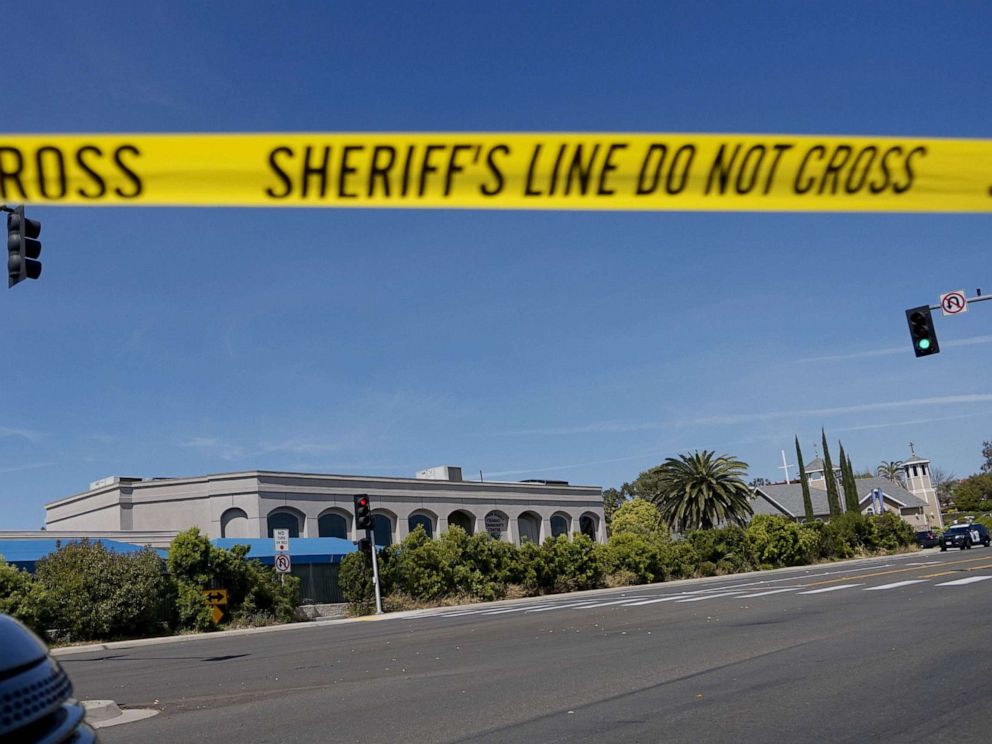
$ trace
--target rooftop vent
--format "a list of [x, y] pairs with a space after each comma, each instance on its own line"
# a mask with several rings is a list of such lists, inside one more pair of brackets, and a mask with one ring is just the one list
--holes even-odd
[[463, 480], [461, 467], [453, 466], [439, 466], [417, 471], [416, 479], [431, 480], [459, 481]]

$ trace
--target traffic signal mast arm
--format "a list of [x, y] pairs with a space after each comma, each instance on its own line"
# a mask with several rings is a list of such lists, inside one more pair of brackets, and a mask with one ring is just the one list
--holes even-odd
[[[970, 304], [974, 303], [988, 300], [992, 300], [992, 295], [980, 295], [970, 298], [965, 298], [966, 304]], [[930, 310], [942, 310], [942, 306], [940, 304], [928, 306]]]

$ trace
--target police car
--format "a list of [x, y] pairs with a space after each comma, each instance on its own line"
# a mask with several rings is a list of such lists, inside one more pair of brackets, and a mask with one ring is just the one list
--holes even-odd
[[989, 547], [992, 542], [988, 529], [980, 523], [973, 523], [969, 524], [956, 524], [947, 528], [940, 539], [940, 550], [945, 552], [948, 548], [971, 549], [973, 545], [979, 544]]

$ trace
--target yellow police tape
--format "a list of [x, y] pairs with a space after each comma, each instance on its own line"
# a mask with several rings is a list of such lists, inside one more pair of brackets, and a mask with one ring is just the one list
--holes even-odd
[[262, 134], [180, 134], [0, 135], [0, 197], [4, 202], [55, 205], [135, 205], [380, 207], [415, 208], [751, 211], [992, 212], [992, 140], [789, 135], [569, 133], [270, 133]]

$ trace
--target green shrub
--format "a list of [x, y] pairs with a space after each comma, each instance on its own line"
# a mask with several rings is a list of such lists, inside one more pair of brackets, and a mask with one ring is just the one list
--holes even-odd
[[542, 546], [541, 554], [543, 577], [542, 582], [556, 592], [566, 592], [603, 587], [605, 568], [602, 548], [586, 535], [576, 534], [571, 540], [565, 535], [547, 538]]
[[33, 578], [31, 574], [5, 562], [0, 555], [0, 613], [8, 614], [22, 622], [43, 638], [51, 617], [48, 597], [42, 585]]
[[176, 588], [176, 624], [181, 628], [196, 630], [209, 630], [216, 626], [209, 622], [210, 610], [202, 592], [207, 589], [226, 589], [228, 597], [224, 622], [233, 622], [239, 625], [290, 621], [299, 599], [300, 579], [287, 574], [282, 580], [273, 569], [248, 558], [249, 546], [235, 545], [229, 550], [216, 547], [196, 527], [178, 534], [170, 546], [167, 563]]
[[839, 553], [838, 557], [850, 557], [861, 552], [874, 552], [878, 547], [878, 531], [876, 523], [868, 517], [857, 512], [847, 512], [833, 518], [828, 522], [827, 527], [833, 538], [835, 546]]
[[125, 554], [109, 551], [99, 542], [91, 543], [86, 540], [67, 544], [38, 563], [36, 578], [48, 596], [52, 625], [70, 641], [96, 640], [153, 635], [167, 630], [167, 619], [159, 598], [170, 593], [161, 560], [151, 548]]
[[816, 533], [783, 516], [773, 515], [756, 515], [746, 529], [747, 538], [757, 562], [762, 565], [781, 566], [796, 566], [810, 563], [817, 555], [819, 544]]
[[654, 582], [660, 574], [659, 559], [659, 547], [657, 543], [650, 541], [641, 535], [630, 532], [613, 532], [604, 551], [604, 567], [607, 574], [616, 577], [610, 582], [614, 585], [622, 585], [621, 574], [625, 584], [641, 584]]
[[699, 568], [700, 560], [692, 544], [686, 540], [681, 540], [676, 542], [668, 542], [661, 545], [659, 552], [659, 564], [662, 576], [665, 580], [689, 578], [696, 575]]
[[624, 503], [613, 513], [610, 528], [610, 535], [635, 534], [647, 540], [668, 539], [668, 530], [656, 506], [652, 503], [640, 498], [636, 498]]
[[894, 550], [907, 547], [915, 542], [915, 531], [909, 524], [890, 511], [884, 514], [868, 518], [875, 524], [876, 548], [884, 550]]

